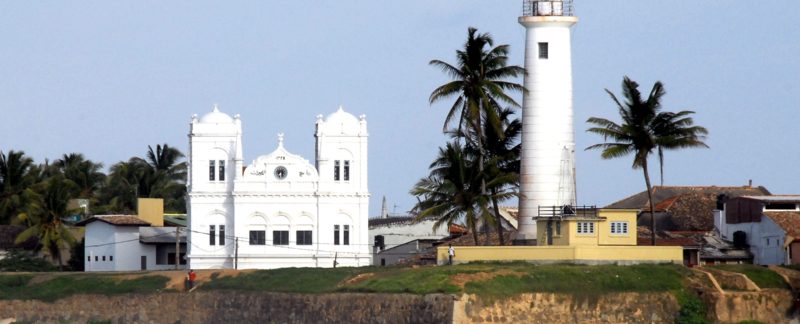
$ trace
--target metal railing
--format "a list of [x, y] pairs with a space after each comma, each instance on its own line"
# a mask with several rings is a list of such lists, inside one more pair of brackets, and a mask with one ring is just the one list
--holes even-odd
[[555, 0], [549, 1], [527, 0], [523, 0], [523, 16], [574, 16], [573, 0]]
[[591, 206], [584, 205], [582, 206], [565, 205], [561, 206], [538, 206], [538, 217], [566, 217], [570, 216], [575, 217], [587, 217], [592, 218], [597, 217], [597, 207], [593, 205]]

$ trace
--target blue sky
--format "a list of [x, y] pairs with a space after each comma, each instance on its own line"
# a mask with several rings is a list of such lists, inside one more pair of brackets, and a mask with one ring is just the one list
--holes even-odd
[[[165, 142], [186, 151], [189, 116], [209, 112], [215, 102], [226, 112], [243, 117], [245, 158], [247, 162], [276, 148], [276, 133], [285, 132], [287, 149], [312, 161], [314, 116], [334, 112], [340, 104], [355, 115], [367, 114], [370, 133], [370, 167], [371, 215], [379, 214], [381, 197], [386, 196], [391, 210], [400, 213], [411, 208], [415, 200], [407, 192], [417, 179], [427, 174], [427, 166], [446, 139], [440, 132], [448, 103], [429, 106], [427, 99], [432, 89], [448, 80], [427, 62], [434, 58], [454, 62], [454, 50], [462, 45], [469, 25], [491, 34], [498, 44], [511, 44], [511, 63], [522, 65], [524, 30], [517, 22], [523, 1], [427, 0], [387, 1], [256, 1], [252, 2], [176, 1], [0, 2], [0, 150], [23, 150], [38, 161], [76, 151], [107, 166], [146, 152], [147, 146]], [[709, 128], [708, 149], [666, 153], [665, 185], [746, 185], [749, 178], [775, 193], [800, 193], [800, 84], [800, 25], [796, 20], [800, 2], [610, 1], [575, 1], [579, 22], [573, 29], [573, 68], [576, 144], [579, 150], [602, 140], [585, 132], [589, 116], [616, 118], [616, 110], [603, 88], [618, 92], [624, 74], [640, 82], [647, 91], [657, 79], [666, 85], [665, 110], [696, 110], [696, 123]], [[578, 203], [604, 205], [644, 189], [642, 171], [629, 168], [631, 159], [601, 160], [597, 151], [577, 151]]]

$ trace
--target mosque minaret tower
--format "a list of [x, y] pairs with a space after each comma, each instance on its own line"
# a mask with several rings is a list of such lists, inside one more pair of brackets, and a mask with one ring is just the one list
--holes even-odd
[[525, 53], [525, 68], [527, 72], [523, 83], [528, 92], [524, 93], [522, 120], [523, 125], [519, 211], [519, 240], [528, 241], [536, 238], [537, 230], [534, 218], [552, 216], [553, 206], [576, 205], [575, 176], [571, 54], [571, 28], [579, 19], [573, 15], [572, 0], [544, 1], [523, 0], [523, 15], [517, 19], [526, 29]]

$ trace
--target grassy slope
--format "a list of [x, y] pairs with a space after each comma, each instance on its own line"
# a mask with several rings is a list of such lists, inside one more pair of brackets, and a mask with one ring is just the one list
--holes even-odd
[[[408, 268], [388, 267], [341, 268], [333, 269], [307, 268], [294, 268], [246, 272], [236, 276], [216, 277], [200, 286], [199, 290], [231, 290], [306, 293], [349, 292], [402, 293], [471, 293], [489, 297], [506, 297], [528, 292], [556, 292], [593, 295], [616, 292], [672, 292], [684, 290], [689, 280], [697, 280], [690, 270], [677, 265], [593, 266], [567, 265], [533, 265], [525, 263], [474, 263], [452, 266]], [[0, 275], [0, 299], [34, 299], [51, 300], [75, 294], [91, 294], [150, 293], [163, 291], [168, 279], [155, 274], [125, 281], [110, 274], [8, 274]], [[776, 274], [759, 266], [752, 269], [745, 267], [747, 275], [763, 287], [770, 287], [762, 277]], [[49, 277], [37, 280], [31, 280], [40, 275]]]
[[745, 274], [749, 278], [757, 285], [761, 288], [782, 288], [789, 289], [788, 285], [781, 276], [767, 268], [756, 265], [746, 264], [741, 264], [737, 265], [732, 264], [728, 265], [715, 265], [713, 267], [721, 270]]
[[[507, 296], [528, 292], [579, 292], [596, 294], [600, 293], [630, 291], [644, 292], [677, 290], [683, 287], [682, 280], [688, 272], [684, 267], [666, 265], [600, 266], [555, 265], [537, 266], [524, 263], [496, 264], [487, 263], [459, 265], [450, 267], [391, 268], [295, 269], [264, 270], [238, 276], [215, 279], [202, 287], [206, 289], [227, 289], [314, 293], [340, 291], [396, 293], [456, 293], [463, 292], [495, 296]], [[457, 276], [466, 276], [464, 287], [458, 286], [451, 280]], [[344, 279], [368, 273], [364, 278], [343, 284]], [[468, 276], [480, 274], [472, 279]]]
[[0, 300], [27, 299], [34, 299], [50, 301], [77, 294], [96, 294], [109, 295], [140, 292], [147, 293], [162, 290], [169, 278], [161, 276], [148, 276], [127, 280], [117, 280], [111, 275], [96, 275], [84, 274], [72, 276], [60, 276], [38, 283], [30, 283], [35, 275], [22, 275], [10, 274], [8, 275], [0, 275]]

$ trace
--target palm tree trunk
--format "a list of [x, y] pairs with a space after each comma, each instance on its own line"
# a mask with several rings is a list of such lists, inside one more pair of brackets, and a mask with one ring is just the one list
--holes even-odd
[[469, 223], [471, 232], [472, 232], [473, 237], [474, 241], [474, 245], [478, 247], [479, 243], [477, 229], [475, 222], [474, 216], [473, 215], [473, 220], [470, 222]]
[[647, 162], [645, 158], [642, 164], [645, 179], [647, 188], [651, 219], [651, 224], [650, 228], [651, 232], [651, 245], [656, 246], [656, 225], [654, 209], [654, 203], [652, 195], [652, 189], [648, 171]]
[[504, 242], [502, 218], [499, 212], [499, 209], [498, 202], [495, 196], [497, 194], [496, 189], [492, 189], [492, 201], [495, 217], [497, 221], [497, 229], [499, 241], [499, 246], [505, 246]]

